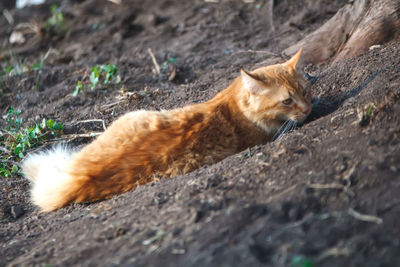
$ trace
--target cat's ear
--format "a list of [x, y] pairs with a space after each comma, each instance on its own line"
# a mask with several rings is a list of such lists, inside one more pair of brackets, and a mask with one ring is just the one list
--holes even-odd
[[296, 66], [299, 61], [299, 60], [301, 57], [302, 52], [302, 48], [300, 48], [298, 52], [287, 61], [286, 60], [286, 65], [290, 66], [292, 69], [296, 69]]
[[264, 89], [263, 82], [257, 76], [246, 71], [242, 68], [240, 69], [243, 87], [253, 94], [257, 94], [261, 93]]

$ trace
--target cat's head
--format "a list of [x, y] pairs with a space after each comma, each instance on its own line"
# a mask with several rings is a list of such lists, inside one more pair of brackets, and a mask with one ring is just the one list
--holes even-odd
[[277, 129], [265, 129], [275, 122], [276, 126], [285, 121], [290, 120], [300, 123], [304, 121], [311, 111], [312, 106], [311, 101], [311, 91], [308, 83], [300, 71], [295, 68], [301, 56], [301, 49], [290, 59], [283, 63], [260, 68], [250, 72], [241, 69], [241, 76], [242, 90], [248, 92], [247, 106], [245, 111], [247, 117], [258, 124], [267, 131]]

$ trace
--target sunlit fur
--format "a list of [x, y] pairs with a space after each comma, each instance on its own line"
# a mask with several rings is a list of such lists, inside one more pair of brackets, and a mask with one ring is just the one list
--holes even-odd
[[[301, 123], [311, 111], [311, 94], [303, 77], [296, 72], [296, 65], [302, 51], [300, 51], [286, 63], [259, 68], [249, 73], [241, 69], [241, 75], [229, 86], [207, 102], [168, 111], [136, 111], [128, 113], [119, 118], [98, 138], [78, 152], [71, 152], [62, 147], [29, 156], [23, 164], [23, 172], [32, 182], [32, 200], [43, 211], [52, 211], [73, 202], [83, 202], [104, 199], [127, 191], [160, 178], [175, 176], [189, 172], [204, 165], [216, 163], [228, 156], [252, 146], [270, 141], [279, 128], [289, 119]], [[282, 101], [290, 97], [294, 100], [290, 105], [285, 105]]]

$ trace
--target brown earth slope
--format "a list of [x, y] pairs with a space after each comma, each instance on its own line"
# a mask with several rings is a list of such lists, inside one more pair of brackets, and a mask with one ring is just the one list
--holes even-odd
[[[308, 65], [306, 70], [317, 78], [312, 88], [315, 98], [313, 111], [307, 123], [284, 136], [281, 140], [249, 149], [211, 166], [207, 166], [187, 175], [156, 182], [106, 201], [72, 205], [51, 213], [40, 213], [29, 201], [29, 183], [19, 175], [0, 179], [0, 266], [38, 265], [65, 266], [79, 265], [88, 266], [400, 266], [400, 116], [400, 42], [392, 42], [374, 48], [354, 58], [318, 66]], [[27, 34], [28, 42], [18, 47], [9, 47], [8, 39], [13, 29], [4, 16], [0, 17], [1, 64], [15, 66], [17, 62], [29, 66], [44, 58], [41, 72], [31, 70], [18, 75], [2, 75], [0, 79], [0, 111], [3, 116], [12, 107], [19, 109], [26, 125], [49, 118], [62, 122], [68, 135], [102, 131], [102, 123], [81, 121], [99, 119], [108, 124], [121, 114], [136, 109], [168, 109], [209, 99], [236, 77], [241, 66], [250, 69], [261, 64], [282, 60], [280, 53], [323, 24], [347, 1], [274, 1], [274, 32], [265, 18], [268, 13], [262, 2], [222, 1], [218, 2], [165, 0], [155, 1], [124, 1], [120, 7], [107, 1], [83, 0], [56, 1], [65, 17], [66, 35]], [[116, 64], [121, 78], [120, 84], [100, 85], [93, 92], [87, 88], [76, 96], [71, 96], [79, 79], [88, 84], [91, 66], [108, 63]], [[16, 24], [34, 20], [44, 22], [50, 15], [49, 4], [11, 11]], [[156, 73], [147, 48], [152, 50], [161, 68], [161, 74]], [[91, 140], [79, 137], [70, 143], [75, 147]], [[6, 127], [2, 118], [0, 128]]]

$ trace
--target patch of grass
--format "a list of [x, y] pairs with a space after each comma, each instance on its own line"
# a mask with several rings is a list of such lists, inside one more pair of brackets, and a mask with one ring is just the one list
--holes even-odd
[[51, 5], [50, 10], [51, 15], [46, 22], [44, 27], [47, 32], [51, 35], [55, 35], [64, 36], [67, 31], [67, 29], [65, 23], [64, 14], [58, 9], [57, 5]]
[[[121, 80], [120, 74], [119, 76], [118, 74], [118, 70], [115, 64], [107, 64], [105, 65], [98, 65], [96, 66], [91, 68], [91, 71], [89, 77], [89, 82], [87, 83], [90, 90], [94, 90], [98, 85], [99, 84], [107, 85], [110, 84], [119, 84]], [[77, 96], [84, 89], [84, 85], [82, 81], [78, 80], [77, 84], [73, 93], [73, 96]]]
[[43, 68], [43, 62], [42, 58], [39, 62], [29, 65], [25, 59], [23, 60], [20, 59], [15, 57], [12, 57], [12, 61], [8, 61], [0, 62], [0, 76], [4, 76], [6, 75], [11, 76], [15, 76], [20, 75], [26, 72], [33, 71], [38, 72], [36, 73], [40, 74]]
[[4, 87], [5, 89], [4, 80], [4, 76], [17, 76], [27, 72], [33, 72], [35, 79], [35, 85], [37, 89], [40, 89], [40, 83], [39, 85], [40, 76], [44, 67], [44, 63], [49, 53], [48, 51], [45, 55], [42, 55], [39, 61], [35, 63], [31, 64], [27, 63], [26, 59], [21, 59], [10, 52], [10, 61], [5, 60], [2, 62], [0, 62], [0, 94]]
[[2, 76], [6, 75], [11, 76], [20, 75], [30, 70], [30, 69], [26, 61], [26, 60], [15, 59], [13, 63], [6, 61], [0, 63], [0, 75]]
[[4, 117], [6, 126], [4, 129], [0, 129], [0, 156], [1, 160], [0, 167], [0, 177], [8, 177], [19, 172], [18, 161], [24, 158], [28, 150], [42, 144], [50, 137], [58, 135], [63, 132], [63, 125], [50, 119], [44, 119], [39, 123], [26, 127], [23, 126], [23, 120], [19, 116], [22, 111], [11, 108]]

